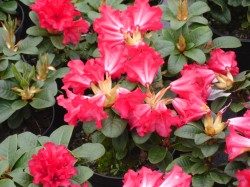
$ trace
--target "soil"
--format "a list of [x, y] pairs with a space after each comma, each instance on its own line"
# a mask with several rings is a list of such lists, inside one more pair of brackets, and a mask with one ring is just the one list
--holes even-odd
[[[240, 7], [235, 8], [235, 6], [231, 11], [231, 22], [228, 24], [223, 24], [217, 21], [213, 18], [212, 18], [210, 14], [205, 14], [204, 16], [209, 20], [209, 24], [214, 32], [220, 35], [225, 35], [234, 36], [238, 38], [243, 40], [248, 39], [250, 38], [250, 23], [247, 22], [246, 12], [247, 12], [246, 8]], [[249, 27], [245, 27], [244, 28], [243, 23], [247, 23]]]
[[23, 121], [23, 122], [20, 127], [19, 127], [15, 129], [10, 129], [8, 126], [7, 122], [0, 124], [0, 142], [1, 142], [6, 138], [11, 135], [15, 134], [19, 134], [27, 131], [31, 132], [37, 135], [47, 135], [50, 131], [51, 130], [50, 128], [52, 125], [54, 121], [54, 108], [47, 108], [49, 109], [37, 110], [33, 110], [32, 113], [31, 117]]

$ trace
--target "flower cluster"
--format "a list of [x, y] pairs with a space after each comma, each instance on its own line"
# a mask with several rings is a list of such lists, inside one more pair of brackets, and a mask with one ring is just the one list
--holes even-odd
[[44, 187], [55, 187], [64, 186], [66, 187], [71, 185], [70, 179], [75, 175], [77, 174], [77, 170], [74, 166], [76, 160], [67, 149], [65, 146], [61, 145], [57, 146], [53, 143], [51, 142], [47, 142], [44, 146], [44, 147], [39, 150], [37, 155], [33, 155], [31, 160], [30, 160], [28, 164], [30, 172], [30, 174], [34, 177], [33, 182], [35, 184], [39, 184], [39, 183], [43, 184]]
[[75, 10], [75, 8], [73, 4], [72, 4], [70, 0], [36, 0], [35, 3], [30, 6], [31, 9], [37, 13], [41, 27], [47, 29], [50, 33], [55, 34], [63, 33], [64, 37], [63, 42], [65, 44], [69, 43], [76, 44], [81, 40], [81, 34], [83, 33], [87, 33], [89, 26], [88, 22], [83, 19], [80, 12]]
[[146, 167], [142, 167], [139, 171], [136, 172], [132, 170], [128, 170], [124, 177], [123, 183], [124, 183], [123, 187], [174, 187], [189, 187], [191, 183], [192, 177], [184, 172], [182, 172], [182, 168], [177, 165], [175, 165], [171, 171], [163, 174], [163, 173], [157, 171], [153, 171], [150, 169]]

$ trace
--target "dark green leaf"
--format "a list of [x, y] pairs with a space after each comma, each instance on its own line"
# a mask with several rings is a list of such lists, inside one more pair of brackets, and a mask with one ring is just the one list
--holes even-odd
[[14, 100], [18, 98], [19, 96], [19, 95], [15, 93], [15, 92], [10, 89], [13, 88], [16, 86], [17, 86], [17, 84], [11, 81], [5, 80], [0, 80], [0, 98], [2, 98], [8, 100]]
[[58, 49], [64, 49], [65, 48], [65, 44], [64, 46], [62, 42], [63, 41], [63, 37], [61, 36], [50, 36], [50, 39], [53, 45]]
[[55, 99], [53, 95], [50, 90], [45, 89], [41, 91], [36, 94], [35, 95], [32, 99], [32, 103], [31, 101], [30, 104], [33, 108], [40, 109], [51, 107], [55, 104]]
[[104, 155], [105, 151], [105, 149], [103, 145], [98, 143], [86, 143], [77, 148], [72, 151], [73, 155], [76, 157], [82, 158], [89, 162], [93, 161], [97, 159], [98, 159]]
[[115, 150], [118, 152], [124, 151], [128, 142], [128, 132], [126, 128], [125, 131], [120, 136], [116, 138], [112, 138], [112, 144]]
[[187, 124], [189, 125], [185, 125], [180, 128], [179, 128], [174, 132], [175, 136], [182, 137], [180, 138], [194, 139], [196, 134], [202, 133], [203, 131], [199, 128], [193, 125]]
[[195, 61], [200, 64], [204, 64], [206, 60], [206, 57], [202, 50], [201, 50], [197, 48], [193, 48], [187, 51], [184, 51], [184, 55], [189, 58]]
[[204, 163], [201, 161], [196, 163], [191, 167], [191, 171], [192, 175], [201, 174], [207, 171], [208, 170], [208, 166]]
[[236, 48], [241, 46], [241, 43], [239, 39], [235, 37], [231, 36], [221, 36], [223, 37], [218, 37], [214, 39], [212, 44], [211, 49], [218, 48]]
[[36, 147], [38, 142], [36, 141], [38, 141], [38, 137], [32, 133], [30, 132], [25, 132], [18, 135], [18, 146], [23, 149], [25, 150], [29, 150]]
[[215, 181], [214, 182], [221, 184], [226, 184], [230, 181], [231, 177], [223, 173], [218, 173], [210, 172], [210, 174], [211, 178]]
[[231, 162], [227, 164], [224, 170], [224, 172], [228, 175], [232, 177], [235, 177], [235, 173], [239, 170], [245, 169], [245, 165], [243, 163], [239, 162]]
[[219, 145], [217, 144], [213, 144], [211, 145], [203, 145], [201, 146], [201, 150], [204, 156], [207, 157], [211, 156], [217, 152], [219, 148]]
[[144, 143], [150, 138], [151, 134], [147, 134], [143, 136], [139, 136], [137, 132], [136, 131], [132, 131], [132, 135], [133, 141], [137, 144], [143, 144]]
[[53, 142], [58, 145], [64, 144], [67, 148], [70, 141], [74, 127], [70, 125], [64, 125], [60, 127], [54, 131], [53, 132], [50, 136], [50, 137], [52, 141]]
[[192, 176], [192, 183], [193, 187], [213, 187], [214, 183], [214, 182], [208, 173], [205, 174]]
[[183, 171], [188, 172], [186, 173], [190, 173], [191, 171], [191, 167], [192, 167], [194, 163], [190, 160], [190, 156], [186, 155], [182, 156], [180, 156], [171, 162], [166, 169], [166, 171], [168, 171], [172, 170], [172, 169], [174, 166], [176, 164], [181, 167], [182, 167]]
[[184, 55], [170, 55], [168, 62], [168, 69], [169, 73], [174, 75], [175, 74], [179, 73], [183, 68], [184, 64], [188, 63], [187, 62], [187, 60]]
[[103, 127], [102, 127], [101, 131], [106, 137], [115, 138], [121, 135], [124, 131], [127, 125], [127, 121], [123, 119], [122, 119], [111, 110], [107, 110], [108, 118], [103, 120], [102, 123]]
[[194, 139], [195, 143], [195, 144], [200, 145], [207, 141], [208, 139], [209, 141], [212, 137], [205, 135], [207, 134], [201, 133], [200, 134], [196, 134]]
[[85, 166], [77, 166], [76, 168], [78, 172], [77, 175], [72, 177], [72, 179], [78, 183], [79, 184], [81, 184], [85, 182], [93, 175], [93, 171], [87, 167]]
[[148, 158], [150, 162], [150, 163], [155, 164], [156, 164], [162, 161], [165, 157], [167, 153], [167, 149], [163, 147], [159, 146], [155, 146], [151, 148], [148, 153]]

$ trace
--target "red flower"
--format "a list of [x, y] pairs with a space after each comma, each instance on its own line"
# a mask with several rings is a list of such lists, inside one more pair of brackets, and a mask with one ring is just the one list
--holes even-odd
[[211, 91], [211, 84], [215, 77], [215, 75], [213, 71], [208, 69], [204, 66], [193, 64], [195, 65], [185, 65], [183, 70], [181, 71], [182, 77], [172, 82], [171, 81], [170, 87], [171, 85], [171, 91], [172, 91], [179, 95], [179, 97], [186, 99], [188, 99], [192, 97], [197, 97], [202, 98], [203, 101], [206, 101]]
[[234, 76], [235, 76], [239, 73], [239, 69], [237, 66], [236, 56], [235, 52], [231, 51], [225, 52], [221, 49], [219, 48], [215, 48], [210, 54], [210, 60], [206, 63], [209, 68], [210, 69], [217, 73], [225, 75], [229, 72]]
[[246, 111], [244, 115], [244, 117], [250, 117], [250, 109]]
[[79, 19], [71, 22], [71, 26], [65, 27], [63, 31], [64, 36], [63, 40], [63, 44], [71, 43], [74, 44], [78, 44], [80, 42], [81, 38], [81, 34], [83, 33], [87, 33], [89, 28], [89, 23], [81, 18]]
[[132, 59], [127, 61], [125, 64], [125, 71], [127, 74], [127, 79], [131, 81], [132, 82], [140, 82], [143, 86], [147, 86], [147, 85], [152, 83], [155, 76], [158, 72], [159, 67], [163, 64], [164, 64], [164, 60], [162, 59], [160, 54], [154, 51], [154, 49], [145, 44], [146, 45], [140, 45], [137, 47], [131, 47], [129, 51], [129, 55]]
[[201, 118], [210, 111], [210, 110], [206, 104], [201, 99], [197, 97], [193, 97], [188, 100], [187, 99], [175, 98], [172, 102], [172, 104], [175, 109], [180, 117], [182, 125], [187, 123], [190, 122], [197, 120]]
[[144, 99], [146, 98], [146, 94], [144, 93], [138, 88], [135, 91], [131, 92], [130, 91], [123, 88], [119, 88], [117, 91], [117, 98], [112, 108], [113, 108], [120, 114], [121, 118], [128, 119], [128, 118], [130, 114], [133, 110], [135, 105], [143, 103]]
[[236, 173], [236, 177], [238, 181], [239, 182], [237, 187], [246, 187], [250, 186], [250, 169], [245, 169], [241, 171], [237, 171]]
[[72, 22], [75, 17], [76, 16], [80, 16], [80, 12], [76, 11], [73, 5], [70, 0], [36, 0], [35, 3], [30, 6], [30, 7], [33, 11], [37, 12], [41, 28], [45, 28], [50, 31], [63, 31], [65, 27], [71, 26]]
[[136, 0], [133, 6], [128, 6], [127, 9], [122, 12], [118, 10], [114, 10], [111, 6], [101, 6], [100, 9], [101, 17], [94, 20], [94, 29], [98, 34], [98, 39], [99, 43], [106, 42], [112, 47], [118, 45], [124, 45], [125, 43], [129, 45], [136, 45], [140, 44], [143, 40], [143, 34], [148, 31], [153, 31], [161, 29], [164, 26], [161, 22], [162, 10], [158, 7], [150, 7], [148, 0]]
[[172, 170], [171, 172], [165, 174], [162, 184], [158, 187], [190, 187], [190, 186], [192, 179], [191, 175], [185, 174], [187, 173], [182, 172], [182, 168], [177, 165], [175, 165]]
[[101, 57], [98, 59], [97, 60], [104, 68], [105, 72], [109, 72], [107, 73], [113, 78], [120, 78], [121, 74], [125, 73], [124, 72], [124, 62], [126, 61], [127, 57], [126, 55], [125, 57], [124, 49], [123, 47], [119, 45], [112, 48], [107, 44], [105, 43], [101, 44], [103, 45], [99, 45], [99, 52], [101, 53]]
[[166, 174], [157, 171], [153, 171], [149, 168], [143, 167], [138, 171], [136, 172], [132, 170], [128, 170], [128, 171], [124, 176], [124, 178], [123, 183], [124, 183], [123, 187], [189, 187], [191, 183], [192, 178], [191, 175], [185, 174], [187, 173], [182, 172], [182, 168], [177, 165], [175, 165], [171, 172], [165, 173]]
[[53, 142], [49, 142], [44, 145], [44, 147], [39, 150], [37, 155], [33, 155], [31, 160], [30, 160], [28, 164], [30, 172], [30, 173], [34, 178], [33, 183], [36, 184], [42, 183], [44, 187], [51, 187], [68, 186], [71, 184], [70, 180], [72, 176], [77, 174], [77, 170], [74, 166], [76, 160], [70, 153], [64, 145], [60, 145], [56, 146]]
[[97, 83], [98, 81], [102, 81], [104, 78], [104, 68], [93, 59], [89, 59], [85, 65], [84, 64], [81, 60], [72, 60], [68, 62], [68, 66], [70, 70], [69, 73], [64, 76], [63, 81], [64, 84], [63, 89], [65, 89], [72, 88], [74, 93], [77, 94], [83, 94], [85, 90], [91, 86], [91, 83]]
[[89, 121], [94, 120], [96, 123], [96, 127], [101, 129], [102, 125], [102, 123], [101, 125], [102, 120], [108, 117], [106, 113], [103, 111], [105, 103], [105, 95], [101, 94], [98, 94], [92, 97], [77, 95], [74, 94], [68, 90], [66, 90], [67, 96], [69, 98], [64, 98], [63, 94], [57, 97], [58, 106], [59, 105], [65, 108], [68, 112], [64, 117], [65, 122], [67, 122], [72, 125], [77, 125], [77, 121], [79, 120], [84, 121]]
[[244, 134], [244, 136], [248, 136], [246, 137], [250, 138], [250, 116], [248, 117], [249, 116], [244, 116], [242, 117], [238, 117], [229, 119], [228, 121], [230, 126], [233, 126], [235, 130], [236, 130]]
[[130, 169], [124, 176], [123, 185], [123, 187], [159, 187], [159, 185], [162, 181], [162, 173], [161, 173], [157, 171], [152, 171], [151, 169], [144, 167], [143, 167], [137, 172], [136, 172]]
[[245, 152], [250, 151], [250, 139], [242, 136], [236, 133], [234, 127], [232, 126], [229, 127], [230, 131], [230, 132], [226, 139], [226, 148], [225, 152], [229, 155], [229, 161], [232, 161], [237, 157]]
[[150, 0], [135, 0], [134, 5], [135, 6], [128, 6], [127, 11], [129, 11], [132, 15], [133, 19], [133, 23], [134, 27], [139, 26], [140, 31], [143, 33], [144, 33], [150, 30], [153, 31], [159, 30], [163, 28], [163, 24], [161, 22], [162, 12], [160, 8], [158, 7], [150, 7], [149, 3], [147, 2]]

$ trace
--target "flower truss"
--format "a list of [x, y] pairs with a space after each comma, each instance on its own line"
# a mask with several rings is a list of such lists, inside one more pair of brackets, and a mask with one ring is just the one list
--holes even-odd
[[87, 33], [89, 26], [88, 22], [81, 18], [75, 19], [81, 15], [79, 11], [75, 10], [75, 8], [73, 4], [72, 4], [70, 0], [36, 0], [35, 3], [30, 6], [30, 8], [38, 14], [40, 25], [43, 28], [47, 29], [50, 33], [54, 34], [63, 33], [64, 37], [63, 42], [64, 44], [71, 43], [76, 44], [80, 42], [82, 32], [83, 33]]
[[33, 155], [31, 160], [30, 160], [28, 164], [31, 175], [34, 177], [33, 183], [36, 184], [42, 183], [44, 187], [50, 187], [69, 186], [71, 183], [69, 179], [71, 179], [73, 175], [77, 175], [77, 171], [74, 165], [76, 161], [76, 160], [67, 149], [65, 146], [61, 145], [57, 146], [53, 143], [52, 142], [48, 142], [43, 146], [45, 147], [40, 149], [37, 155]]

